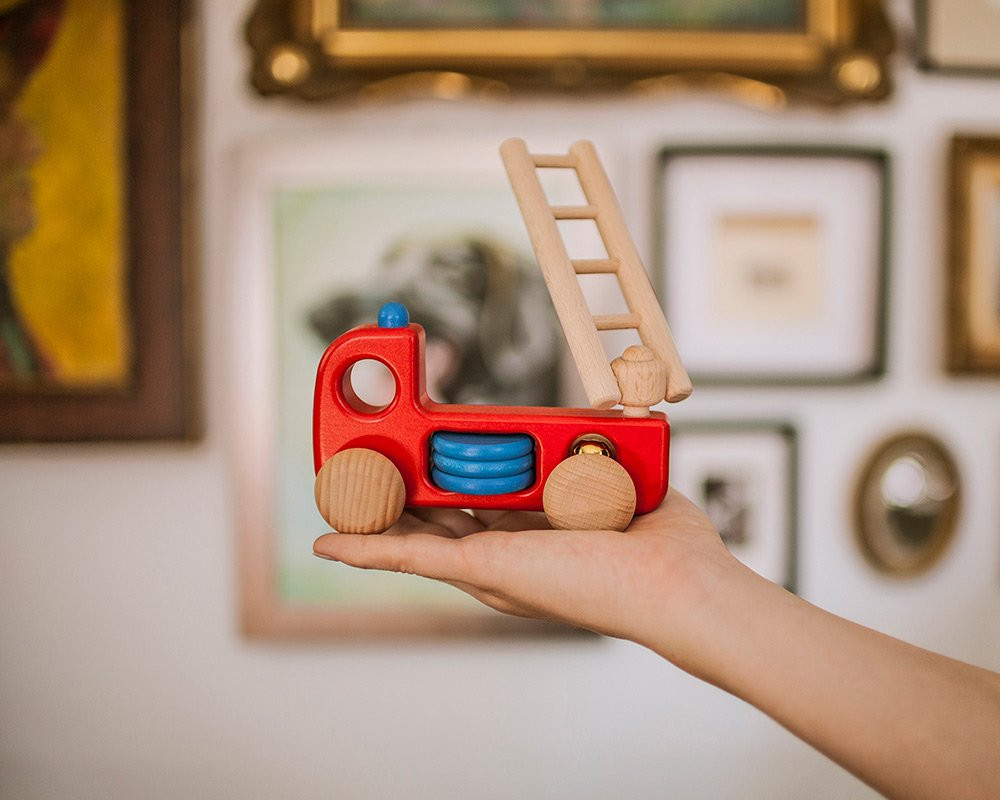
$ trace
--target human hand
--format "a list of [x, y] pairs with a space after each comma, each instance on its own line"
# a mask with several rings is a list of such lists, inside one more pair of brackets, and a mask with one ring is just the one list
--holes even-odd
[[[454, 585], [496, 610], [515, 615], [563, 622], [652, 646], [676, 662], [686, 661], [685, 653], [696, 631], [688, 631], [700, 600], [741, 566], [728, 552], [708, 518], [681, 494], [672, 489], [657, 510], [635, 518], [625, 532], [550, 530], [543, 513], [479, 510], [472, 515], [457, 509], [409, 509], [391, 529], [376, 535], [332, 533], [321, 537], [314, 544], [315, 555], [357, 567], [418, 574]], [[664, 643], [664, 624], [672, 630]]]

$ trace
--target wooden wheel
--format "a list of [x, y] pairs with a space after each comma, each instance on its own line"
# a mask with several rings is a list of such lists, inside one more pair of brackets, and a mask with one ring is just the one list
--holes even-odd
[[577, 454], [560, 463], [550, 474], [543, 491], [543, 507], [551, 525], [557, 529], [580, 530], [624, 530], [633, 518], [636, 504], [635, 486], [625, 469], [610, 457], [593, 454]]
[[390, 460], [376, 451], [360, 448], [342, 450], [327, 460], [316, 475], [315, 496], [317, 506], [322, 516], [335, 530], [345, 533], [380, 533], [395, 523], [402, 513], [405, 499], [405, 488], [401, 474]]

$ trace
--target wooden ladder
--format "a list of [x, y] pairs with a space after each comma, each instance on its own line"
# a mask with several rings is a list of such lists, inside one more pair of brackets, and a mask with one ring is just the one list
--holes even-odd
[[[644, 266], [626, 226], [614, 192], [591, 141], [574, 142], [567, 154], [530, 154], [523, 139], [513, 138], [502, 143], [500, 152], [534, 250], [592, 408], [607, 409], [622, 401], [622, 393], [597, 332], [635, 328], [641, 341], [666, 370], [666, 389], [663, 399], [674, 403], [688, 396], [692, 388]], [[615, 274], [629, 313], [592, 316], [576, 276], [584, 274]], [[593, 259], [570, 259], [557, 220], [594, 220], [608, 257]], [[551, 206], [536, 171], [543, 168], [571, 169], [575, 171], [587, 204], [575, 206]]]

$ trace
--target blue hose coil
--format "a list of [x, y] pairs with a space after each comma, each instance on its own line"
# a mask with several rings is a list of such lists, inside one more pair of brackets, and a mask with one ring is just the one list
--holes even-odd
[[516, 475], [532, 469], [534, 465], [534, 457], [533, 453], [510, 459], [494, 461], [478, 461], [453, 458], [434, 452], [432, 456], [433, 466], [442, 472], [459, 477], [480, 478], [508, 477]]
[[473, 461], [504, 460], [520, 457], [533, 451], [534, 445], [532, 437], [524, 434], [472, 434], [438, 431], [431, 438], [432, 449], [445, 456]]
[[535, 479], [535, 473], [533, 469], [512, 476], [492, 478], [473, 478], [451, 475], [434, 468], [431, 472], [432, 481], [439, 487], [447, 491], [478, 496], [506, 494], [517, 492], [530, 487]]
[[525, 434], [488, 434], [439, 431], [431, 436], [431, 480], [438, 488], [457, 493], [482, 496], [514, 493], [526, 489], [536, 481], [533, 437]]

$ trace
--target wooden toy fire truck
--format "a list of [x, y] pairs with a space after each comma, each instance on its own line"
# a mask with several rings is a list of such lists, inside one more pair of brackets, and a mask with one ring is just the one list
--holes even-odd
[[[544, 510], [554, 528], [624, 530], [634, 516], [656, 509], [668, 489], [670, 424], [664, 414], [649, 409], [662, 400], [675, 403], [690, 394], [691, 386], [608, 179], [591, 142], [576, 142], [565, 155], [530, 154], [522, 139], [503, 142], [500, 151], [536, 255], [592, 409], [440, 404], [429, 399], [425, 385], [423, 328], [409, 321], [405, 308], [396, 302], [383, 305], [377, 324], [360, 326], [330, 343], [320, 363], [315, 390], [313, 432], [317, 506], [324, 518], [337, 532], [380, 533], [398, 520], [404, 506]], [[359, 399], [351, 384], [351, 369], [362, 360], [376, 360], [387, 367], [395, 382], [395, 396], [378, 408]], [[592, 316], [577, 279], [578, 274], [615, 274], [629, 313]], [[556, 221], [568, 219], [593, 220], [606, 248], [606, 258], [571, 260]], [[537, 169], [574, 169], [587, 203], [573, 206], [550, 206]], [[635, 328], [643, 345], [632, 345], [609, 364], [598, 331]]]

